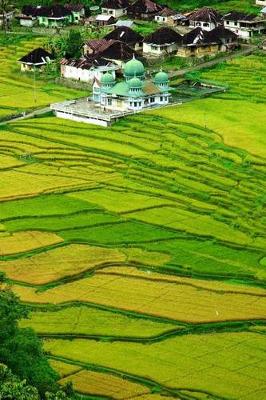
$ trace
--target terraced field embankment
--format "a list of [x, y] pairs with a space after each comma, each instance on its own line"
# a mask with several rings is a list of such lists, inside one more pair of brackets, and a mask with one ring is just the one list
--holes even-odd
[[71, 379], [79, 392], [111, 399], [167, 400], [171, 399], [264, 400], [266, 391], [265, 380], [266, 284], [265, 223], [264, 202], [266, 162], [263, 146], [266, 138], [259, 128], [264, 118], [263, 81], [265, 77], [265, 60], [259, 54], [237, 62], [251, 64], [235, 79], [236, 62], [203, 74], [205, 78], [222, 81], [222, 77], [231, 86], [228, 93], [210, 98], [129, 117], [108, 129], [47, 117], [14, 122], [0, 128], [1, 169], [0, 202], [1, 213], [0, 252], [0, 271], [4, 272], [13, 289], [31, 309], [30, 320], [23, 321], [23, 326], [32, 326], [45, 341], [45, 348], [52, 364], [60, 374], [62, 384]]

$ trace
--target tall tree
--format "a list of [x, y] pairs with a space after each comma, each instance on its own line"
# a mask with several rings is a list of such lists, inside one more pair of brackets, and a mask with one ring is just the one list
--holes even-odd
[[56, 390], [56, 381], [58, 377], [49, 364], [43, 352], [41, 342], [33, 330], [28, 328], [22, 329], [18, 327], [18, 321], [29, 316], [26, 307], [20, 303], [19, 298], [8, 290], [0, 290], [0, 362], [5, 364], [17, 375], [22, 379], [26, 379], [29, 384], [35, 386], [41, 395], [50, 390]]
[[9, 26], [9, 22], [8, 13], [9, 13], [15, 8], [10, 0], [0, 0], [0, 14], [2, 18], [2, 29], [6, 31], [4, 32], [7, 32]]

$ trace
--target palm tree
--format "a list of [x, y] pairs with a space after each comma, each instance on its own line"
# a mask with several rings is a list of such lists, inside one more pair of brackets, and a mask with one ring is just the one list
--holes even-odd
[[5, 32], [7, 31], [9, 26], [9, 22], [8, 13], [10, 13], [14, 8], [10, 0], [0, 0], [0, 14], [2, 18], [2, 29], [6, 31]]

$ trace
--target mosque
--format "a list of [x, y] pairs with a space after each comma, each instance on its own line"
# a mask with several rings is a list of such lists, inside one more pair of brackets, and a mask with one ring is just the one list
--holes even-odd
[[102, 110], [115, 111], [139, 111], [145, 108], [157, 106], [168, 105], [170, 96], [169, 89], [169, 79], [168, 74], [162, 71], [158, 72], [151, 81], [145, 78], [145, 69], [143, 63], [134, 57], [125, 64], [123, 70], [124, 80], [117, 82], [115, 76], [108, 72], [104, 73], [100, 80], [95, 79], [93, 86], [93, 101], [100, 106]]

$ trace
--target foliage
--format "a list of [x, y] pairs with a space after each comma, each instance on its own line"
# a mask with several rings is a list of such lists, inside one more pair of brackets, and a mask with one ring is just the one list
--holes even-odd
[[6, 366], [4, 364], [0, 364], [0, 399], [3, 400], [9, 399], [14, 400], [39, 400], [39, 395], [37, 389], [32, 386], [27, 384], [25, 380], [22, 380], [12, 374], [11, 370]]
[[13, 294], [10, 290], [0, 290], [0, 361], [8, 365], [14, 373], [34, 386], [37, 387], [39, 392], [43, 394], [49, 389], [55, 387], [56, 374], [49, 365], [42, 351], [41, 343], [32, 329], [19, 329], [18, 323], [21, 319], [27, 317], [28, 313], [26, 308], [19, 301], [18, 297]]

